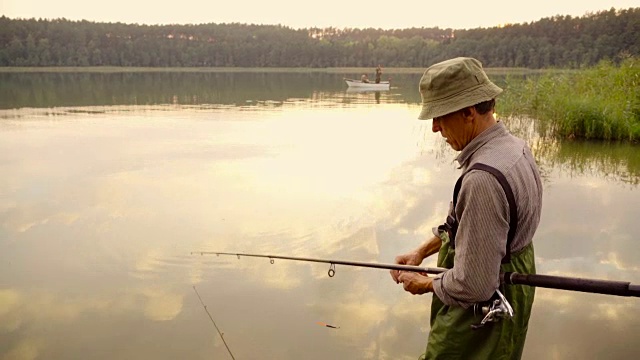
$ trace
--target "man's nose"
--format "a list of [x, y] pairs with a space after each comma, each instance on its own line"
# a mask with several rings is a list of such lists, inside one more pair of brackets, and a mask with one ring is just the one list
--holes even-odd
[[432, 122], [432, 132], [434, 132], [435, 133], [441, 131], [439, 121], [435, 119], [433, 119]]

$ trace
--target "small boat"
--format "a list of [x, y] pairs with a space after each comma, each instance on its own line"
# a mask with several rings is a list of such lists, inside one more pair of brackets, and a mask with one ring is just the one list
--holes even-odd
[[390, 86], [390, 81], [381, 81], [380, 83], [370, 82], [363, 82], [359, 80], [349, 79], [345, 78], [345, 80], [350, 89], [353, 88], [371, 90], [388, 90]]

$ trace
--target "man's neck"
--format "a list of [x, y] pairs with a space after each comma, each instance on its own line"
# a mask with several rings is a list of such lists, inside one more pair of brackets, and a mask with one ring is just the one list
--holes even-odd
[[497, 122], [492, 112], [488, 112], [488, 113], [482, 115], [478, 115], [476, 132], [474, 138], [479, 135], [486, 130], [497, 123]]

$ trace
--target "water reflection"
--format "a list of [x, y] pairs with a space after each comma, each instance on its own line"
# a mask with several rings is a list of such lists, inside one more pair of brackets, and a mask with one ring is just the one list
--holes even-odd
[[549, 171], [558, 170], [564, 175], [569, 177], [594, 176], [617, 183], [619, 182], [637, 186], [640, 179], [640, 156], [639, 145], [634, 143], [620, 142], [587, 141], [583, 140], [559, 139], [546, 136], [541, 136], [536, 132], [535, 119], [523, 117], [502, 119], [513, 134], [527, 140], [532, 149], [544, 178], [549, 181]]
[[[73, 106], [153, 105], [164, 104], [198, 105], [209, 104], [243, 106], [265, 102], [278, 103], [312, 99], [315, 100], [328, 94], [350, 91], [342, 79], [345, 74], [317, 73], [271, 73], [213, 72], [191, 73], [162, 72], [142, 73], [0, 73], [0, 109], [28, 107], [41, 108]], [[395, 97], [395, 102], [419, 102], [419, 94], [415, 94], [415, 74], [399, 74], [394, 77], [394, 86], [388, 95]], [[381, 99], [378, 92], [375, 99]]]
[[[393, 124], [383, 120], [390, 114], [402, 115], [403, 109], [380, 109], [380, 118], [338, 109], [318, 114], [315, 110], [292, 107], [288, 111], [271, 115], [244, 111], [205, 111], [188, 108], [119, 112], [75, 112], [57, 117], [57, 122], [31, 121], [28, 110], [17, 119], [15, 131], [1, 133], [3, 185], [2, 238], [2, 283], [7, 285], [11, 313], [2, 314], [2, 324], [19, 324], [5, 330], [3, 344], [10, 354], [23, 351], [23, 341], [41, 341], [34, 351], [62, 358], [78, 355], [87, 337], [80, 335], [99, 325], [104, 332], [99, 344], [91, 343], [91, 352], [109, 347], [122, 348], [118, 334], [139, 334], [169, 346], [201, 348], [211, 340], [204, 335], [185, 342], [161, 324], [168, 322], [193, 334], [195, 328], [208, 335], [207, 328], [197, 326], [202, 314], [187, 311], [192, 299], [179, 288], [199, 283], [205, 300], [220, 299], [219, 309], [227, 309], [219, 320], [228, 335], [233, 333], [245, 359], [260, 353], [276, 358], [294, 358], [288, 339], [293, 333], [307, 334], [296, 338], [296, 342], [316, 344], [317, 320], [342, 322], [340, 341], [328, 336], [315, 358], [333, 357], [358, 351], [349, 335], [366, 325], [375, 335], [377, 311], [390, 306], [370, 296], [370, 285], [354, 290], [345, 276], [339, 295], [329, 296], [315, 289], [316, 268], [303, 272], [294, 264], [267, 267], [246, 262], [240, 268], [217, 263], [200, 264], [174, 257], [202, 247], [237, 248], [296, 253], [337, 254], [377, 259], [377, 246], [372, 217], [366, 216], [369, 193], [395, 163], [399, 153], [412, 154], [415, 145], [396, 135], [411, 133], [411, 122]], [[131, 347], [131, 353], [106, 352], [110, 356], [171, 358], [175, 351], [162, 352], [144, 342]], [[36, 319], [39, 305], [51, 310], [61, 308], [64, 315], [41, 316], [47, 323]], [[50, 323], [72, 340], [61, 342], [46, 330]], [[353, 136], [367, 127], [367, 137], [358, 141], [359, 147], [353, 149]], [[371, 334], [355, 340], [372, 345]], [[325, 139], [332, 139], [332, 148], [324, 148]], [[220, 277], [231, 279], [237, 284], [226, 284]], [[217, 354], [216, 343], [208, 354]], [[223, 289], [206, 294], [204, 289]], [[378, 146], [385, 141], [389, 148]]]
[[539, 157], [543, 159], [546, 167], [559, 168], [569, 177], [585, 175], [597, 176], [613, 183], [620, 182], [635, 186], [640, 178], [640, 160], [638, 144], [627, 143], [587, 141], [557, 140], [545, 140], [545, 146], [538, 146]]
[[374, 94], [375, 103], [380, 104], [381, 94], [382, 92], [386, 92], [390, 90], [386, 89], [388, 90], [370, 90], [359, 88], [349, 88], [345, 91], [348, 93], [355, 94], [361, 94], [365, 95], [360, 97], [362, 98], [366, 98], [371, 99], [370, 94]]
[[[340, 76], [334, 80], [301, 74], [299, 87], [260, 93], [228, 73], [227, 85], [242, 83], [235, 91], [223, 102], [212, 98], [212, 104], [163, 104], [170, 92], [150, 90], [151, 105], [120, 104], [116, 106], [69, 98], [51, 108], [0, 109], [0, 291], [0, 356], [21, 359], [52, 358], [225, 358], [228, 354], [192, 290], [195, 284], [236, 358], [318, 359], [337, 358], [372, 359], [415, 359], [426, 343], [430, 297], [407, 295], [384, 271], [338, 266], [334, 278], [327, 277], [328, 266], [287, 261], [189, 256], [191, 251], [203, 250], [266, 253], [387, 263], [425, 238], [445, 214], [458, 171], [452, 161], [456, 154], [430, 131], [430, 123], [415, 120], [420, 105], [402, 94], [403, 88], [377, 93], [347, 93]], [[633, 145], [552, 142], [538, 138], [532, 121], [504, 119], [512, 131], [529, 140], [546, 176], [543, 218], [535, 240], [538, 270], [542, 273], [640, 282], [638, 235], [640, 206], [637, 200], [638, 156]], [[539, 289], [524, 359], [625, 359], [633, 356], [636, 329], [640, 327], [640, 303], [634, 299]], [[175, 78], [172, 84], [188, 93], [187, 81]], [[316, 325], [320, 321], [341, 326], [336, 330]]]

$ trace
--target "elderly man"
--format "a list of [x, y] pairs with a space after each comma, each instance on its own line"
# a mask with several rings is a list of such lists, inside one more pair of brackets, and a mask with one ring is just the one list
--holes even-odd
[[[490, 81], [478, 60], [471, 58], [456, 58], [430, 66], [421, 78], [419, 86], [422, 98], [421, 120], [433, 119], [432, 131], [441, 133], [447, 143], [459, 153], [456, 159], [462, 170], [453, 192], [453, 200], [445, 223], [434, 229], [434, 236], [413, 251], [395, 258], [398, 264], [420, 265], [425, 258], [438, 252], [437, 266], [450, 269], [434, 277], [411, 272], [390, 271], [392, 278], [412, 294], [434, 293], [431, 309], [431, 327], [424, 359], [520, 359], [523, 350], [534, 296], [534, 288], [525, 286], [500, 286], [500, 272], [535, 273], [534, 253], [532, 239], [539, 223], [542, 203], [542, 185], [538, 169], [529, 148], [524, 141], [510, 134], [503, 123], [494, 118], [495, 98], [503, 90]], [[483, 316], [474, 310], [475, 306], [496, 298], [503, 293], [514, 312], [513, 318], [489, 323], [478, 328]]]

